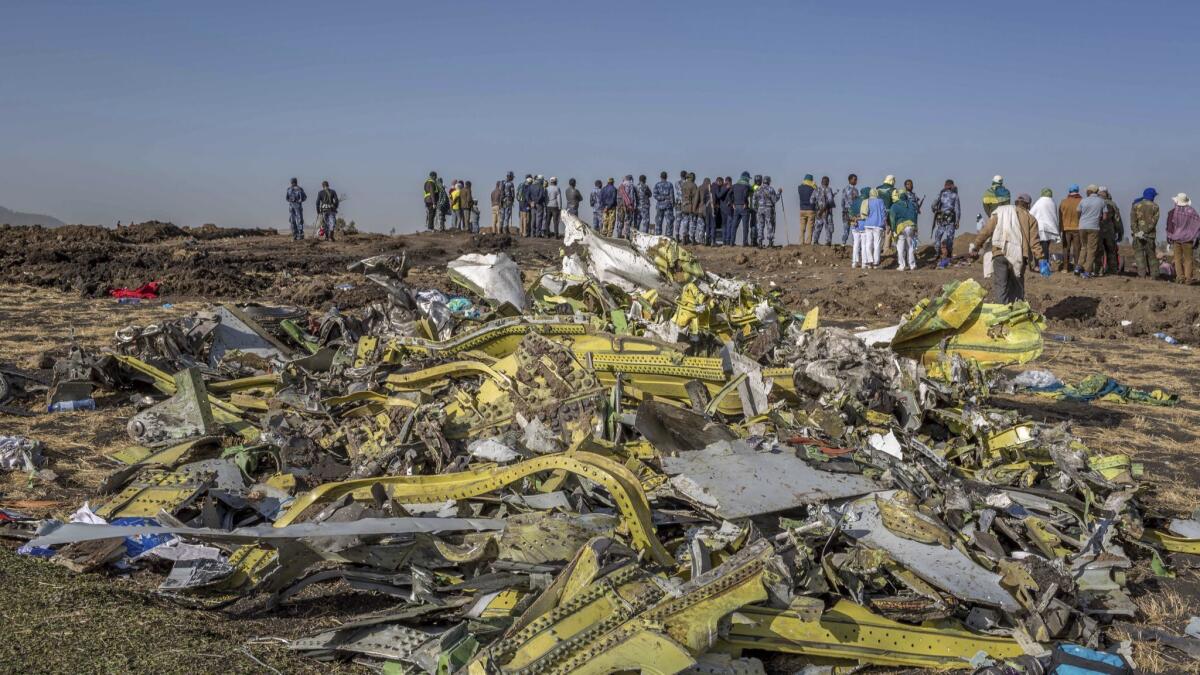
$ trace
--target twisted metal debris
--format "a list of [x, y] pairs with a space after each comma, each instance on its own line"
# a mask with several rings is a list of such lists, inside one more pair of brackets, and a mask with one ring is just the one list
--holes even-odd
[[[1104, 646], [1100, 626], [1135, 613], [1123, 584], [1133, 556], [1157, 558], [1157, 550], [1200, 550], [1200, 542], [1144, 527], [1134, 498], [1141, 467], [1125, 456], [1083, 447], [1064, 426], [1047, 427], [988, 404], [992, 369], [1039, 356], [1043, 320], [1025, 304], [990, 306], [974, 281], [951, 283], [935, 298], [924, 299], [883, 339], [819, 326], [817, 311], [796, 315], [763, 288], [705, 272], [689, 252], [668, 239], [635, 233], [631, 242], [606, 239], [566, 214], [567, 232], [562, 268], [525, 276], [506, 255], [465, 257], [449, 266], [464, 297], [408, 285], [404, 258], [383, 255], [352, 266], [387, 291], [387, 299], [356, 314], [311, 315], [297, 308], [223, 307], [194, 317], [120, 331], [111, 355], [73, 355], [72, 383], [152, 393], [156, 401], [129, 421], [132, 445], [109, 458], [118, 465], [87, 524], [44, 522], [24, 550], [92, 570], [122, 559], [137, 566], [151, 557], [172, 561], [160, 593], [213, 609], [259, 593], [283, 604], [311, 585], [342, 579], [352, 591], [391, 595], [395, 608], [289, 644], [313, 657], [383, 663], [393, 672], [761, 672], [764, 653], [789, 652], [817, 664], [974, 668], [996, 663], [1029, 670], [1059, 641]], [[158, 542], [133, 558], [122, 541]]]

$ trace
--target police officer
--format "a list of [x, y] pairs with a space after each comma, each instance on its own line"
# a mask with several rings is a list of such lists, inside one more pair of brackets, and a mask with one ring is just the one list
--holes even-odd
[[760, 241], [760, 225], [757, 218], [757, 211], [755, 204], [754, 196], [762, 186], [762, 175], [755, 174], [753, 180], [748, 208], [750, 234], [750, 238], [745, 245], [754, 246], [758, 245]]
[[636, 186], [637, 208], [637, 226], [638, 230], [644, 233], [648, 232], [650, 224], [650, 211], [652, 192], [645, 175], [640, 175]]
[[[432, 231], [434, 227], [434, 223], [437, 210], [438, 198], [437, 192], [438, 188], [437, 172], [431, 171], [423, 186], [423, 195], [426, 212], [426, 231]], [[293, 179], [293, 186], [295, 183], [295, 179]]]
[[501, 187], [500, 200], [500, 223], [505, 234], [509, 234], [511, 229], [511, 223], [512, 209], [515, 198], [514, 173], [510, 171], [506, 173], [506, 178]]
[[771, 180], [770, 176], [764, 176], [762, 185], [754, 192], [754, 197], [760, 236], [759, 244], [760, 248], [774, 247], [775, 225], [775, 205], [778, 200], [779, 195], [771, 185]]
[[673, 232], [675, 217], [674, 213], [675, 195], [674, 186], [667, 180], [668, 174], [663, 170], [660, 174], [660, 180], [654, 187], [652, 193], [655, 200], [657, 209], [654, 235], [664, 235], [663, 224], [665, 218], [666, 224], [665, 234], [669, 237], [673, 236]]
[[328, 181], [322, 181], [322, 187], [317, 200], [317, 210], [322, 224], [318, 233], [318, 239], [323, 235], [330, 242], [334, 241], [337, 213], [340, 202], [337, 193], [329, 185]]
[[[286, 192], [286, 200], [289, 206], [289, 220], [294, 240], [300, 240], [304, 239], [303, 203], [307, 198], [305, 191], [298, 184], [298, 179], [293, 177]], [[432, 218], [427, 215], [427, 222], [432, 223]]]
[[735, 245], [737, 232], [743, 222], [747, 225], [743, 231], [743, 246], [752, 246], [750, 218], [747, 210], [753, 192], [749, 172], [742, 172], [741, 176], [729, 191], [729, 197], [732, 208], [729, 228], [725, 234], [725, 243], [730, 246]]

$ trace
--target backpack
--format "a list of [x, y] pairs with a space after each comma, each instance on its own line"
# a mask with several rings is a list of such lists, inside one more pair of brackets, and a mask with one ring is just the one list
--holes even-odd
[[635, 205], [635, 197], [631, 194], [627, 184], [623, 182], [618, 188], [618, 192], [624, 206], [628, 210], [632, 210]]

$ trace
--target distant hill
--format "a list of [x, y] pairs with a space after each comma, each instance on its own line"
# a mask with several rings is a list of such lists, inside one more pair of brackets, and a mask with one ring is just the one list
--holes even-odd
[[7, 224], [16, 226], [31, 225], [42, 225], [46, 227], [59, 227], [66, 224], [61, 221], [48, 215], [19, 212], [0, 206], [0, 225]]

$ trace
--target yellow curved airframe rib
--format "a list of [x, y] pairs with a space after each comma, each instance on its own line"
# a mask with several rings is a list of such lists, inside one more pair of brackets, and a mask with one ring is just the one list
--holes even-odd
[[273, 523], [277, 527], [283, 527], [295, 521], [312, 507], [329, 502], [347, 494], [364, 501], [372, 499], [371, 490], [374, 485], [384, 486], [392, 499], [402, 503], [429, 503], [468, 498], [495, 491], [522, 478], [542, 471], [563, 470], [589, 479], [603, 486], [612, 496], [630, 532], [633, 544], [660, 564], [670, 565], [674, 560], [658, 540], [653, 528], [649, 504], [635, 475], [619, 463], [595, 453], [583, 452], [565, 452], [530, 459], [506, 467], [490, 466], [462, 472], [424, 476], [397, 476], [361, 479], [324, 484], [302, 495]]

